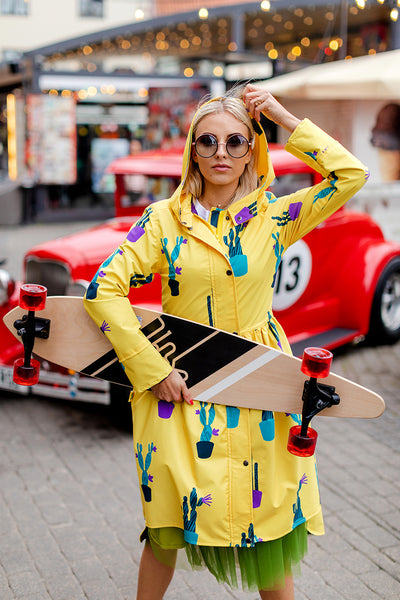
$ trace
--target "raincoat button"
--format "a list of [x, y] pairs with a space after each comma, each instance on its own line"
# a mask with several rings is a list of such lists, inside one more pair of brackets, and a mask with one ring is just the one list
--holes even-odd
[[229, 215], [226, 215], [225, 219], [228, 220], [230, 219]]
[[249, 462], [246, 460], [244, 460], [243, 463], [244, 466], [248, 466]]
[[226, 273], [228, 276], [232, 275], [232, 270], [228, 269], [226, 272]]

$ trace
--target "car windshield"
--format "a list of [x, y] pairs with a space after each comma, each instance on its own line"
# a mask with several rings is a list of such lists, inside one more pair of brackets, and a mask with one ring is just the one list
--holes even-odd
[[124, 175], [124, 184], [125, 192], [121, 198], [121, 204], [124, 208], [135, 205], [146, 205], [153, 202], [170, 197], [180, 182], [175, 178], [169, 177], [152, 177], [140, 174], [133, 174], [131, 175]]

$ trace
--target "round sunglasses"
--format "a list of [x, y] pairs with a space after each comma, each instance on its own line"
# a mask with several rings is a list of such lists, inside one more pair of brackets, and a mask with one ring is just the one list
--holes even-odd
[[218, 142], [218, 140], [213, 134], [201, 134], [192, 145], [194, 146], [197, 154], [204, 158], [209, 158], [215, 155], [218, 149], [219, 145], [225, 145], [227, 153], [234, 158], [242, 158], [247, 154], [251, 145], [248, 139], [244, 136], [240, 134], [233, 134], [229, 136], [226, 142]]

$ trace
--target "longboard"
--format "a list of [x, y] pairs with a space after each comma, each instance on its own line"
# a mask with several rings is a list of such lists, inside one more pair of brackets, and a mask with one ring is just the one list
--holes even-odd
[[[149, 310], [138, 306], [132, 306], [141, 324], [141, 330], [166, 359], [182, 374], [194, 400], [239, 407], [297, 414], [302, 412], [302, 395], [305, 377], [301, 370], [301, 360], [263, 345], [211, 327], [167, 314]], [[35, 338], [33, 353], [39, 357], [80, 373], [125, 386], [132, 387], [110, 343], [86, 312], [81, 298], [76, 297], [55, 296], [47, 298], [46, 308], [36, 314], [42, 318], [51, 319], [49, 339]], [[385, 406], [383, 399], [374, 392], [331, 372], [323, 383], [334, 387], [341, 400], [339, 404], [326, 409], [321, 414], [327, 416], [365, 418], [375, 418], [383, 413]], [[8, 329], [18, 337], [13, 324], [27, 312], [18, 306], [8, 313], [3, 320]]]

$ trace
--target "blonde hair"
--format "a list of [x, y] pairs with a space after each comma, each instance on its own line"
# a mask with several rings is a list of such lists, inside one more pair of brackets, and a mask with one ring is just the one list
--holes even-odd
[[[248, 127], [249, 135], [249, 140], [253, 148], [255, 134], [251, 119], [241, 99], [237, 97], [237, 91], [235, 91], [235, 96], [231, 93], [209, 101], [201, 105], [195, 115], [192, 123], [193, 141], [195, 140], [197, 128], [201, 120], [205, 117], [211, 114], [228, 112]], [[251, 158], [239, 179], [238, 186], [232, 200], [232, 202], [241, 198], [258, 188], [258, 179], [256, 169], [256, 163], [255, 150], [253, 149]], [[203, 189], [203, 177], [196, 162], [192, 159], [192, 154], [190, 153], [188, 172], [185, 181], [183, 191], [186, 193], [191, 193], [193, 197], [198, 198], [202, 195]]]

